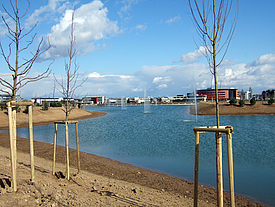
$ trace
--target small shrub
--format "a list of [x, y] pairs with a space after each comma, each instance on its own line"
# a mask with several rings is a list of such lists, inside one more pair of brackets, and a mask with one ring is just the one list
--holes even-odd
[[50, 107], [62, 107], [62, 104], [59, 102], [51, 102], [50, 105]]
[[275, 101], [272, 96], [268, 101], [269, 106], [270, 105], [274, 103]]
[[256, 104], [256, 100], [254, 96], [250, 101], [250, 102], [251, 105], [255, 105]]
[[49, 105], [46, 101], [44, 104], [43, 102], [42, 110], [48, 110], [49, 106]]
[[245, 101], [243, 99], [239, 101], [239, 105], [242, 107], [246, 106], [245, 105]]
[[27, 105], [25, 109], [23, 112], [24, 113], [28, 114], [28, 109], [29, 109]]
[[229, 103], [232, 105], [237, 103], [237, 100], [235, 98], [231, 98], [233, 99], [230, 99]]

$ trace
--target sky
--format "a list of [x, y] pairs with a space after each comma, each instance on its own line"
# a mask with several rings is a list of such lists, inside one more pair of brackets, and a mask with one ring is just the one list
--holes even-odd
[[[69, 40], [72, 12], [75, 7], [74, 27], [75, 45], [77, 52], [76, 60], [78, 67], [79, 81], [87, 79], [84, 84], [75, 91], [75, 97], [79, 98], [86, 95], [97, 95], [109, 97], [143, 97], [145, 88], [148, 95], [153, 97], [183, 95], [196, 89], [203, 89], [214, 87], [213, 78], [206, 59], [202, 53], [204, 47], [193, 23], [187, 1], [181, 0], [81, 0], [75, 1], [67, 0], [30, 0], [31, 6], [27, 13], [21, 20], [22, 27], [27, 31], [38, 23], [31, 35], [37, 34], [30, 50], [20, 56], [20, 62], [31, 55], [43, 36], [44, 43], [40, 46], [42, 50], [46, 48], [49, 40], [51, 48], [38, 58], [29, 74], [30, 78], [46, 70], [51, 63], [51, 74], [48, 78], [28, 84], [19, 90], [18, 94], [25, 98], [61, 96], [58, 84], [54, 87], [54, 74], [59, 83], [65, 76], [65, 63], [68, 59]], [[238, 18], [234, 35], [232, 39], [224, 60], [217, 70], [219, 88], [235, 88], [246, 91], [251, 87], [254, 93], [260, 93], [264, 90], [275, 88], [275, 26], [274, 0], [240, 0]], [[6, 55], [10, 41], [6, 36], [7, 32], [5, 25], [1, 20], [0, 25], [0, 41]], [[0, 57], [0, 76], [8, 81], [12, 81], [8, 67], [2, 55]], [[20, 13], [23, 14], [28, 6], [27, 1], [19, 0]], [[0, 13], [12, 27], [12, 21], [1, 6]], [[12, 11], [8, 0], [3, 0], [3, 4], [10, 13]], [[22, 41], [22, 46], [26, 45], [31, 36], [26, 36]], [[228, 17], [227, 29], [231, 26], [232, 16]], [[234, 14], [235, 6], [230, 13]], [[0, 89], [5, 90], [1, 85]], [[13, 59], [11, 55], [11, 63]]]

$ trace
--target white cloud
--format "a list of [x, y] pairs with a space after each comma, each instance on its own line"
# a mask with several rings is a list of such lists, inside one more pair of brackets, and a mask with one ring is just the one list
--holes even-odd
[[70, 4], [69, 1], [65, 0], [49, 0], [47, 5], [41, 6], [40, 8], [35, 10], [32, 14], [26, 21], [26, 27], [28, 27], [35, 24], [38, 20], [40, 22], [46, 20], [53, 17], [54, 16], [53, 14], [57, 12], [60, 13], [64, 12], [65, 8]]
[[169, 24], [174, 23], [180, 20], [181, 18], [179, 15], [178, 16], [171, 18], [165, 21], [165, 23]]
[[134, 92], [143, 92], [145, 90], [141, 88], [135, 88], [131, 90]]
[[87, 77], [92, 78], [98, 78], [102, 77], [99, 73], [95, 72], [90, 73]]
[[148, 27], [145, 25], [137, 25], [135, 28], [138, 30], [144, 30]]
[[167, 88], [168, 87], [167, 84], [160, 84], [162, 85], [158, 85], [157, 88], [160, 89]]
[[107, 75], [101, 75], [97, 72], [93, 72], [87, 75], [88, 78], [108, 78], [106, 77], [116, 78], [125, 79], [123, 80], [127, 79], [132, 80], [130, 79], [134, 77], [133, 76], [127, 75], [113, 75], [115, 74]]
[[157, 85], [159, 85], [155, 88], [161, 89], [166, 88], [168, 87], [166, 83], [173, 81], [171, 80], [173, 79], [169, 76], [165, 76], [167, 77], [155, 77], [152, 82], [153, 83]]
[[[95, 47], [94, 42], [100, 39], [106, 38], [110, 35], [116, 34], [120, 32], [116, 22], [109, 20], [107, 16], [108, 11], [101, 1], [95, 0], [88, 4], [84, 4], [79, 8], [75, 11], [74, 24], [74, 32], [76, 44], [75, 45], [79, 51], [79, 55], [83, 55], [93, 51], [96, 49], [100, 48], [100, 46]], [[51, 28], [51, 32], [48, 36], [52, 46], [45, 54], [44, 59], [55, 59], [68, 56], [69, 40], [70, 31], [71, 23], [71, 19], [73, 10], [66, 10], [64, 16], [60, 19], [59, 23], [55, 25]]]
[[[137, 4], [142, 0], [118, 0], [115, 2], [119, 3], [123, 4], [123, 5], [118, 12], [118, 13], [120, 17], [120, 18], [124, 18], [124, 20], [128, 20], [130, 17], [129, 11], [132, 7], [133, 5]], [[125, 16], [127, 17], [124, 17]]]
[[[77, 90], [76, 94], [87, 95], [85, 94], [96, 95], [104, 95], [109, 97], [136, 96], [143, 97], [143, 92], [146, 87], [149, 96], [168, 95], [185, 94], [190, 91], [194, 90], [194, 84], [197, 89], [201, 89], [211, 87], [211, 83], [213, 80], [212, 75], [207, 64], [199, 63], [191, 63], [193, 64], [177, 65], [155, 66], [144, 66], [136, 72], [132, 74], [116, 74], [112, 73], [106, 74], [100, 73], [95, 71], [87, 75], [88, 79], [82, 87]], [[224, 88], [234, 87], [240, 90], [242, 89], [246, 90], [250, 87], [252, 87], [255, 93], [261, 93], [263, 90], [275, 88], [275, 82], [273, 77], [275, 77], [275, 63], [273, 63], [273, 59], [274, 55], [267, 56], [263, 55], [259, 59], [263, 60], [263, 57], [268, 57], [264, 63], [262, 60], [261, 64], [252, 64], [253, 62], [257, 62], [258, 59], [248, 64], [242, 63], [237, 64], [233, 61], [226, 60], [227, 64], [222, 65], [218, 69], [218, 86]], [[40, 96], [51, 93], [51, 90], [53, 82], [50, 78], [46, 80], [42, 80], [36, 83], [32, 83], [23, 90], [22, 95], [24, 97], [30, 96], [29, 94]]]
[[229, 66], [227, 65], [223, 66], [218, 69], [219, 78], [217, 79], [222, 83], [222, 87], [230, 87], [234, 86], [241, 90], [241, 89], [248, 90], [249, 87], [252, 87], [254, 91], [260, 92], [267, 89], [275, 88], [275, 82], [273, 78], [271, 78], [275, 76], [275, 54], [266, 54], [255, 60], [250, 63], [246, 64], [242, 63]]
[[266, 64], [271, 64], [275, 63], [275, 54], [264, 54], [266, 55], [262, 55], [261, 57], [254, 61], [249, 64], [248, 63], [248, 67], [253, 66], [258, 66]]
[[[4, 12], [1, 12], [0, 10], [0, 17], [1, 17], [3, 17], [9, 26], [10, 28], [14, 29], [15, 27], [15, 23], [12, 18], [10, 18], [8, 14]], [[1, 18], [0, 23], [0, 37], [4, 36], [4, 35], [8, 34], [8, 30], [5, 24], [2, 19], [3, 18]]]
[[202, 45], [199, 49], [194, 51], [195, 52], [190, 52], [186, 54], [183, 54], [179, 61], [180, 62], [190, 63], [198, 61], [199, 58], [203, 56], [205, 49]]

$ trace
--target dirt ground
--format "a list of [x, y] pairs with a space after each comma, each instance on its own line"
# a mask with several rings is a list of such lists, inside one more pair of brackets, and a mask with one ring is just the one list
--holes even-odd
[[[65, 169], [64, 161], [65, 159], [65, 148], [61, 146], [57, 146], [57, 159], [56, 174], [52, 176], [53, 145], [35, 141], [34, 145], [35, 155], [35, 183], [30, 182], [30, 169], [29, 140], [17, 137], [17, 150], [18, 154], [17, 167], [17, 174], [18, 192], [13, 192], [11, 185], [11, 178], [9, 140], [9, 136], [5, 134], [0, 133], [0, 206], [193, 206], [193, 183], [163, 174], [140, 168], [113, 160], [82, 152], [80, 153], [81, 161], [81, 173], [77, 174], [77, 168], [76, 151], [70, 148], [70, 180], [64, 179]], [[34, 124], [49, 123], [58, 120], [62, 120], [62, 114], [60, 109], [52, 108], [48, 111], [42, 111], [37, 107], [33, 113]], [[199, 206], [216, 206], [216, 190], [199, 184]], [[104, 115], [104, 113], [90, 112], [78, 109], [72, 113], [71, 119], [91, 118], [100, 115]], [[236, 195], [236, 206], [262, 206], [262, 205], [238, 195]], [[20, 126], [27, 125], [27, 115], [21, 112], [17, 114], [17, 119]], [[0, 112], [1, 128], [7, 128], [7, 114], [4, 112]], [[225, 206], [229, 206], [229, 194], [224, 192], [224, 202]]]
[[[254, 105], [252, 105], [247, 101], [244, 107], [240, 107], [238, 104], [234, 105], [231, 105], [227, 102], [221, 102], [219, 105], [220, 115], [275, 115], [275, 104], [269, 105], [268, 106], [267, 102], [261, 103], [263, 102], [258, 102]], [[197, 111], [198, 115], [215, 115], [216, 111], [215, 103], [211, 102], [199, 102], [197, 106]], [[195, 114], [195, 107], [191, 105], [190, 110], [190, 114]]]

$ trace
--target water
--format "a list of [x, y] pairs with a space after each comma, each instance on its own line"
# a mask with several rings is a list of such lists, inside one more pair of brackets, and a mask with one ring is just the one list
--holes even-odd
[[[198, 116], [198, 122], [184, 122], [181, 120], [195, 120], [194, 116], [188, 114], [189, 110], [189, 106], [182, 106], [151, 106], [150, 113], [144, 113], [144, 106], [129, 106], [127, 110], [123, 111], [118, 107], [86, 107], [86, 110], [107, 112], [108, 114], [104, 116], [86, 120], [80, 120], [79, 126], [80, 150], [86, 152], [113, 159], [140, 167], [167, 174], [180, 178], [193, 181], [194, 166], [194, 144], [195, 140], [193, 132], [193, 127], [198, 126], [210, 126], [215, 125], [216, 121], [214, 116]], [[221, 125], [232, 125], [234, 133], [233, 136], [233, 148], [235, 192], [271, 206], [275, 206], [275, 181], [274, 177], [275, 173], [275, 155], [274, 124], [275, 116], [222, 116], [220, 119]], [[215, 140], [214, 134], [210, 133], [200, 134], [200, 149], [199, 182], [209, 186], [216, 187]], [[53, 143], [54, 131], [54, 125], [34, 126], [34, 139], [43, 142]], [[223, 139], [223, 162], [224, 188], [228, 190], [228, 183], [226, 141], [225, 136]], [[58, 131], [58, 144], [64, 145], [64, 126], [60, 125]], [[76, 148], [75, 141], [74, 127], [70, 127], [70, 148]], [[28, 128], [20, 128], [17, 135], [23, 137], [28, 137]]]

